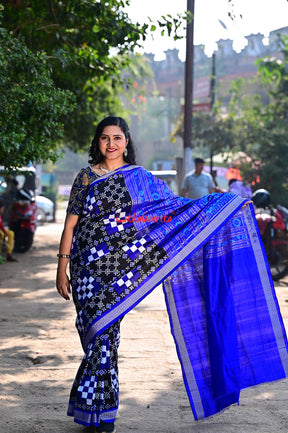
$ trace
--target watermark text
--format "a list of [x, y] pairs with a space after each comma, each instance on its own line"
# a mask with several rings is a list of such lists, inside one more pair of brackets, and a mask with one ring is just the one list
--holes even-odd
[[172, 221], [172, 217], [173, 216], [164, 214], [165, 215], [144, 215], [146, 214], [141, 215], [137, 215], [134, 213], [135, 214], [130, 214], [123, 216], [116, 216], [116, 219], [117, 223], [121, 223], [123, 224], [125, 223], [150, 222], [154, 223], [155, 222], [167, 223]]

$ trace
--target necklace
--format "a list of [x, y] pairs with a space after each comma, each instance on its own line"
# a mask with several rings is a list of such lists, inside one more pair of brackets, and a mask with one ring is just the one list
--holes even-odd
[[106, 173], [110, 173], [111, 172], [115, 170], [110, 170], [103, 168], [99, 163], [99, 169], [104, 172]]

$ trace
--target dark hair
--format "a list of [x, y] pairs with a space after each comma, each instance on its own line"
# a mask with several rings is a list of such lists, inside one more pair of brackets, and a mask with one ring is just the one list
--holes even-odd
[[199, 163], [204, 164], [205, 163], [204, 159], [200, 157], [196, 157], [194, 160], [195, 164]]
[[228, 185], [229, 186], [230, 186], [238, 180], [239, 179], [233, 178], [229, 180]]
[[4, 202], [1, 198], [0, 201], [0, 208], [4, 207]]
[[134, 145], [130, 133], [129, 128], [126, 122], [123, 118], [114, 116], [110, 116], [105, 118], [97, 125], [94, 137], [91, 146], [89, 150], [89, 155], [90, 159], [88, 161], [91, 165], [95, 165], [103, 160], [103, 157], [99, 149], [99, 139], [103, 131], [106, 126], [110, 126], [112, 125], [117, 126], [121, 129], [124, 134], [126, 139], [128, 139], [127, 146], [127, 156], [123, 156], [124, 161], [130, 164], [134, 165], [136, 164], [135, 157], [135, 152]]

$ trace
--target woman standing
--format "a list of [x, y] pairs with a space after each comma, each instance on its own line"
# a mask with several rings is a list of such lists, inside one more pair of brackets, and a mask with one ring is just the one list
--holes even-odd
[[[196, 201], [176, 196], [166, 184], [141, 167], [135, 166], [134, 150], [126, 121], [118, 117], [108, 117], [98, 124], [90, 151], [90, 167], [81, 170], [73, 184], [58, 255], [57, 288], [62, 297], [68, 301], [71, 282], [73, 298], [77, 312], [76, 326], [85, 352], [71, 391], [68, 413], [77, 422], [86, 426], [94, 426], [97, 432], [115, 432], [115, 421], [119, 403], [117, 352], [119, 344], [121, 319], [158, 285], [163, 284], [172, 333], [174, 338], [188, 396], [195, 419], [210, 416], [239, 401], [240, 390], [261, 383], [280, 379], [288, 376], [288, 357], [286, 336], [267, 262], [264, 256], [252, 207], [245, 199], [233, 194], [209, 194]], [[66, 270], [69, 259], [71, 280], [67, 278]]]
[[[128, 126], [122, 118], [116, 117], [108, 117], [99, 123], [89, 153], [91, 166], [81, 170], [74, 181], [68, 206], [66, 219], [59, 249], [59, 260], [57, 274], [57, 290], [64, 299], [69, 300], [70, 285], [66, 270], [70, 254], [74, 230], [82, 213], [87, 187], [96, 179], [119, 168], [126, 164], [135, 164], [135, 153]], [[120, 339], [120, 320], [118, 320], [102, 335], [96, 338], [93, 344], [93, 348], [90, 356], [85, 356], [80, 367], [71, 392], [69, 410], [69, 415], [73, 415], [77, 421], [87, 423], [87, 420], [82, 418], [82, 412], [92, 412], [96, 415], [90, 417], [90, 424], [96, 426], [98, 432], [115, 432], [114, 421], [116, 417], [118, 406], [118, 380], [117, 351]], [[73, 298], [78, 312], [81, 308], [86, 294], [73, 293]], [[80, 263], [74, 263], [74, 269], [71, 265], [71, 282], [77, 286], [76, 278], [78, 274]], [[87, 379], [88, 371], [91, 378]], [[93, 393], [89, 392], [93, 387]], [[96, 400], [97, 405], [93, 407]]]

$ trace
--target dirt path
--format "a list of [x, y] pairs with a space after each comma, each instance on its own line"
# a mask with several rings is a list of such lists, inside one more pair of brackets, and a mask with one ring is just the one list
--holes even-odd
[[[25, 254], [18, 255], [19, 263], [5, 263], [0, 266], [0, 328], [1, 336], [0, 433], [84, 433], [85, 429], [66, 416], [67, 402], [71, 385], [82, 356], [82, 350], [74, 324], [75, 314], [72, 302], [62, 301], [54, 287], [57, 248], [62, 228], [63, 212], [59, 211], [58, 224], [46, 224], [37, 229], [33, 248]], [[231, 407], [222, 414], [207, 420], [194, 422], [182, 380], [181, 373], [170, 331], [162, 291], [158, 288], [123, 320], [120, 350], [120, 408], [117, 426], [119, 433], [175, 433], [180, 431], [198, 433], [288, 433], [288, 379], [276, 383], [264, 385], [241, 392], [240, 406]], [[288, 279], [284, 279], [276, 288], [284, 320], [288, 328]]]

